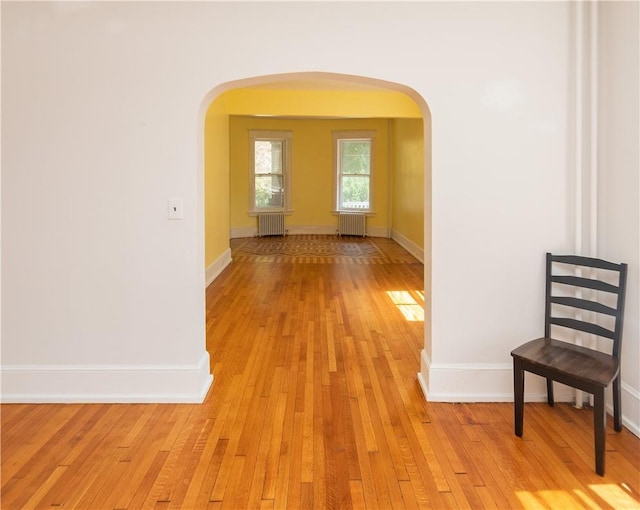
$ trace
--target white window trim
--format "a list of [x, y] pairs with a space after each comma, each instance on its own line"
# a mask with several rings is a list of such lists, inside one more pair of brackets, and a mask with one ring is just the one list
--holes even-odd
[[[375, 155], [376, 145], [375, 141], [376, 135], [376, 131], [372, 130], [360, 130], [358, 131], [333, 131], [333, 185], [332, 192], [333, 200], [332, 202], [333, 214], [337, 214], [341, 212], [351, 212], [360, 211], [371, 216], [375, 214], [374, 203], [375, 163]], [[371, 141], [371, 153], [369, 183], [369, 208], [365, 209], [341, 209], [339, 197], [339, 173], [338, 164], [339, 158], [338, 148], [340, 140], [361, 140], [368, 139]]]
[[[249, 206], [248, 215], [254, 216], [264, 212], [281, 212], [290, 213], [293, 211], [292, 194], [292, 147], [293, 131], [267, 130], [249, 130]], [[284, 142], [283, 157], [284, 200], [284, 207], [258, 208], [255, 207], [255, 140], [281, 140]]]

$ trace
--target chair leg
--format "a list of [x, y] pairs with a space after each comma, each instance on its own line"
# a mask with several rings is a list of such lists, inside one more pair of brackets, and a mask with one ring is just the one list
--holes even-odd
[[616, 432], [620, 432], [622, 430], [621, 409], [621, 379], [619, 374], [618, 376], [613, 382], [613, 399], [614, 421], [614, 428]]
[[547, 388], [547, 401], [549, 406], [554, 406], [554, 398], [553, 381], [552, 379], [548, 379], [546, 380]]
[[514, 387], [514, 415], [515, 435], [522, 438], [523, 432], [523, 422], [524, 400], [524, 373], [521, 361], [514, 358], [513, 365]]
[[604, 387], [594, 393], [594, 427], [595, 449], [595, 455], [596, 473], [601, 476], [604, 476], [605, 470], [605, 434], [606, 422], [605, 399]]

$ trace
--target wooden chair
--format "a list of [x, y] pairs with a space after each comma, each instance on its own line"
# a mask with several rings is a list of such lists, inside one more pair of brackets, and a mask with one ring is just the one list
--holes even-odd
[[[523, 434], [524, 384], [524, 372], [528, 371], [546, 378], [548, 405], [554, 406], [553, 380], [592, 394], [594, 398], [594, 428], [596, 473], [604, 477], [605, 465], [605, 430], [606, 426], [605, 389], [613, 382], [614, 429], [619, 432], [622, 428], [621, 417], [621, 394], [620, 361], [627, 264], [617, 264], [598, 259], [579, 256], [560, 256], [546, 253], [546, 297], [544, 337], [527, 342], [513, 350], [515, 433], [520, 438]], [[550, 333], [552, 325], [592, 334], [612, 341], [611, 354], [552, 338]], [[600, 279], [607, 271], [618, 285], [594, 278], [595, 273]], [[614, 323], [611, 329], [602, 326], [603, 316], [610, 316], [607, 325]], [[613, 307], [613, 298], [606, 300], [607, 295], [617, 296]], [[589, 274], [582, 276], [585, 267]]]

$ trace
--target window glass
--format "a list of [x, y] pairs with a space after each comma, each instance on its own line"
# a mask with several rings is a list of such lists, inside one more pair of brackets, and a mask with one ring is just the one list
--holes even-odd
[[371, 207], [370, 194], [371, 194], [372, 138], [356, 138], [346, 134], [333, 134], [336, 141], [337, 162], [336, 167], [337, 174], [336, 178], [337, 210], [358, 210], [369, 211]]
[[290, 155], [291, 132], [283, 131], [250, 131], [251, 148], [250, 177], [251, 183], [250, 212], [285, 210], [290, 204], [287, 196], [289, 192]]

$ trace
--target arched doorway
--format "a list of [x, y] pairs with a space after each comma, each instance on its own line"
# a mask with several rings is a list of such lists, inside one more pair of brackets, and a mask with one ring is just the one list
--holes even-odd
[[[200, 147], [204, 156], [200, 199], [202, 210], [205, 259], [205, 282], [207, 287], [231, 260], [229, 244], [230, 230], [248, 228], [239, 219], [244, 213], [233, 211], [234, 200], [239, 209], [246, 208], [246, 198], [237, 194], [234, 199], [230, 198], [233, 186], [229, 160], [230, 142], [229, 117], [234, 116], [268, 119], [284, 118], [293, 119], [347, 119], [378, 118], [392, 119], [394, 132], [388, 141], [393, 147], [389, 161], [390, 178], [385, 184], [389, 198], [385, 218], [391, 235], [424, 263], [425, 308], [430, 309], [431, 265], [431, 119], [429, 108], [424, 99], [412, 89], [404, 85], [365, 77], [321, 72], [310, 72], [261, 76], [221, 84], [210, 91], [202, 102], [200, 114], [201, 138]], [[430, 354], [431, 346], [429, 321], [425, 325], [425, 348]], [[421, 123], [419, 136], [412, 123], [417, 119]], [[420, 177], [420, 192], [416, 193], [416, 176]], [[415, 232], [418, 222], [420, 233]], [[244, 167], [241, 172], [246, 176]]]

